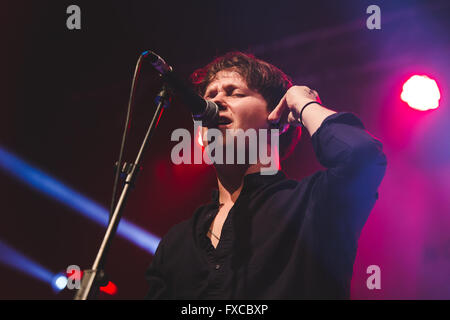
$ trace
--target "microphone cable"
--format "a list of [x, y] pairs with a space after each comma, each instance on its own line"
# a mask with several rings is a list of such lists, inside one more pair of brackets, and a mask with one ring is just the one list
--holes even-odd
[[114, 211], [116, 202], [117, 194], [117, 190], [118, 184], [122, 171], [121, 167], [122, 165], [123, 151], [124, 153], [126, 138], [127, 134], [130, 127], [130, 121], [131, 117], [132, 109], [134, 102], [136, 88], [139, 75], [142, 64], [143, 55], [141, 54], [138, 59], [136, 64], [134, 73], [128, 102], [126, 118], [120, 148], [118, 160], [116, 163], [114, 180], [113, 187], [109, 218], [110, 220]]

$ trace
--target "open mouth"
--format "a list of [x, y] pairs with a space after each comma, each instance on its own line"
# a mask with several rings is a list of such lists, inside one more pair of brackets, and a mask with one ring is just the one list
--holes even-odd
[[229, 118], [222, 116], [219, 117], [218, 126], [226, 126], [232, 123], [232, 122]]

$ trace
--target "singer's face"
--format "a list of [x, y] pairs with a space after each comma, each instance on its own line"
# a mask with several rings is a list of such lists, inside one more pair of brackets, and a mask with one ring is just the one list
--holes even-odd
[[[217, 73], [213, 81], [207, 86], [204, 97], [205, 99], [215, 101], [219, 106], [219, 112], [220, 120], [217, 128], [223, 132], [224, 145], [226, 142], [225, 130], [230, 129], [242, 129], [245, 131], [249, 129], [255, 129], [258, 133], [258, 129], [269, 129], [269, 123], [267, 119], [269, 114], [267, 103], [263, 96], [257, 92], [248, 88], [246, 81], [235, 71], [224, 70]], [[205, 132], [208, 128], [203, 128], [203, 137], [206, 137]], [[203, 142], [206, 146], [207, 141]]]

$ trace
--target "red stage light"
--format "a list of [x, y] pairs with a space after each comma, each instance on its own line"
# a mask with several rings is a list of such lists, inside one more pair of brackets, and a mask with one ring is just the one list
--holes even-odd
[[197, 138], [197, 142], [200, 147], [204, 147], [203, 144], [202, 134], [202, 130], [200, 126], [199, 126], [197, 130], [197, 134], [196, 132]]
[[424, 75], [414, 75], [405, 82], [403, 86], [403, 90], [401, 94], [401, 99], [407, 103], [410, 107], [420, 111], [424, 111], [437, 108], [439, 105], [440, 93], [436, 81]]
[[[100, 291], [105, 293], [109, 295], [114, 295], [117, 293], [118, 289], [116, 285], [113, 282], [109, 281], [107, 285], [99, 288]], [[66, 273], [68, 278], [70, 278], [74, 280], [80, 280], [81, 282], [83, 275], [83, 271], [78, 272], [80, 273], [75, 273], [75, 271], [74, 271], [70, 273], [68, 272]]]
[[107, 285], [102, 287], [100, 287], [100, 291], [105, 293], [109, 295], [114, 295], [116, 294], [118, 290], [116, 285], [113, 282], [109, 281]]

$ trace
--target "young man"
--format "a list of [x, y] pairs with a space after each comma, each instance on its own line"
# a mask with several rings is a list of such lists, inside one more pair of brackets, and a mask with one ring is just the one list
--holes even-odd
[[175, 226], [166, 234], [160, 243], [147, 274], [150, 288], [147, 298], [153, 299], [349, 299], [351, 279], [359, 234], [377, 198], [377, 189], [385, 172], [386, 160], [379, 142], [366, 131], [358, 118], [351, 113], [337, 113], [321, 105], [316, 92], [304, 86], [293, 86], [286, 75], [274, 66], [243, 53], [233, 52], [216, 59], [192, 75], [193, 82], [201, 95], [219, 104], [221, 120], [217, 128], [224, 131], [224, 146], [232, 142], [225, 138], [226, 129], [280, 129], [280, 154], [285, 156], [298, 140], [300, 127], [305, 127], [311, 136], [314, 150], [319, 161], [328, 170], [318, 172], [300, 181], [290, 180], [280, 171], [273, 175], [262, 175], [260, 171], [264, 166], [261, 162], [241, 164], [215, 164], [218, 183], [211, 202], [198, 208], [190, 219]]

